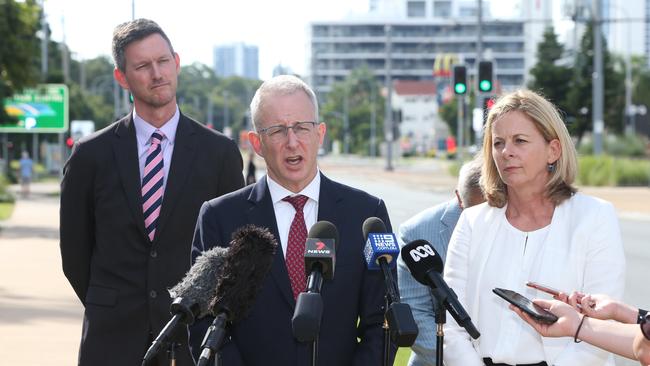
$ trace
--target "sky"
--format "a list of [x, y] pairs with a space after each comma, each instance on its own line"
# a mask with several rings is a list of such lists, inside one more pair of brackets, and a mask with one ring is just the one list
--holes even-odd
[[[200, 62], [212, 67], [214, 45], [241, 41], [259, 47], [260, 79], [271, 78], [273, 68], [281, 63], [299, 74], [304, 74], [306, 70], [308, 42], [308, 26], [311, 21], [338, 20], [367, 12], [369, 0], [184, 0], [177, 1], [158, 0], [135, 0], [135, 18], [145, 17], [156, 21], [169, 36], [175, 49], [179, 53], [182, 66]], [[93, 58], [100, 55], [110, 56], [112, 31], [116, 25], [131, 19], [132, 11], [132, 0], [45, 0], [45, 11], [52, 31], [51, 38], [60, 42], [64, 38], [75, 59], [79, 60]], [[502, 6], [504, 2], [512, 3], [517, 0], [499, 0], [500, 7], [491, 9], [493, 13], [513, 7]]]

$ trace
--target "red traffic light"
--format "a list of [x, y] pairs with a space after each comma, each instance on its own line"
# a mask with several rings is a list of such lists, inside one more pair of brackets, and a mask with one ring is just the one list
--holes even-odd
[[72, 148], [74, 144], [74, 139], [72, 137], [68, 137], [65, 142], [67, 147], [70, 148]]

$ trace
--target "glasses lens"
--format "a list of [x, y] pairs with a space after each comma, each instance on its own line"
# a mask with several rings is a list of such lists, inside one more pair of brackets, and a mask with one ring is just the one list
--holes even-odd
[[297, 136], [302, 137], [308, 135], [311, 131], [313, 127], [313, 122], [297, 122], [292, 128], [294, 132]]

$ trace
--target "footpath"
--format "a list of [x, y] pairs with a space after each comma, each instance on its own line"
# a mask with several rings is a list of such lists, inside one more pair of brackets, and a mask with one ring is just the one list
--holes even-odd
[[[54, 182], [32, 184], [32, 193], [29, 198], [23, 199], [18, 196], [14, 211], [10, 219], [0, 223], [0, 361], [2, 365], [41, 366], [45, 365], [64, 366], [76, 364], [83, 312], [82, 306], [62, 273], [59, 246], [59, 184]], [[18, 187], [13, 186], [14, 193], [18, 191]]]
[[[42, 366], [64, 366], [76, 364], [77, 351], [81, 332], [83, 309], [62, 272], [59, 248], [59, 184], [55, 182], [32, 184], [32, 195], [26, 199], [18, 198], [12, 217], [8, 220], [0, 223], [0, 361], [1, 365]], [[326, 157], [319, 165], [325, 174], [359, 177], [388, 185], [403, 185], [416, 191], [425, 190], [452, 192], [456, 180], [446, 173], [445, 161], [433, 163], [429, 160], [401, 161], [393, 171], [386, 171], [384, 167], [385, 161], [376, 159]], [[579, 190], [612, 201], [621, 216], [650, 222], [650, 188], [594, 188], [586, 187]], [[262, 159], [257, 159], [258, 171], [263, 174], [264, 168]], [[19, 187], [13, 185], [12, 190], [17, 192]]]

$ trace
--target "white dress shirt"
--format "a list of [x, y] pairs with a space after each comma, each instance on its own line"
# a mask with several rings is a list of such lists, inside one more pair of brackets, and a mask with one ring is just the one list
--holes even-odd
[[133, 119], [136, 132], [140, 178], [140, 182], [142, 182], [146, 159], [148, 150], [151, 145], [151, 136], [156, 130], [160, 130], [165, 135], [161, 143], [161, 148], [163, 156], [163, 169], [164, 173], [163, 186], [163, 193], [168, 179], [175, 139], [176, 131], [179, 121], [180, 115], [178, 105], [173, 116], [160, 128], [155, 127], [138, 115], [134, 106], [133, 115]]
[[301, 191], [297, 194], [290, 191], [280, 185], [266, 174], [267, 183], [273, 204], [274, 211], [279, 235], [284, 256], [286, 257], [289, 230], [296, 212], [295, 208], [288, 202], [282, 200], [288, 196], [303, 195], [309, 198], [304, 206], [303, 211], [307, 232], [316, 223], [318, 214], [318, 203], [320, 188], [320, 171], [319, 170], [313, 180]]
[[[543, 258], [540, 254], [543, 249], [549, 230], [550, 225], [531, 232], [524, 232], [511, 225], [505, 215], [500, 215], [495, 224], [496, 238], [495, 242], [500, 244], [494, 246], [487, 261], [484, 275], [479, 286], [485, 289], [502, 288], [515, 291], [530, 299], [536, 297], [536, 290], [528, 288], [524, 285], [531, 278], [536, 278]], [[482, 296], [479, 300], [479, 314], [476, 324], [481, 330], [481, 338], [479, 354], [484, 358], [489, 357], [494, 363], [519, 364], [537, 363], [546, 359], [540, 336], [532, 327], [522, 321], [520, 317], [508, 308], [509, 303], [494, 294], [493, 296]]]

